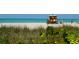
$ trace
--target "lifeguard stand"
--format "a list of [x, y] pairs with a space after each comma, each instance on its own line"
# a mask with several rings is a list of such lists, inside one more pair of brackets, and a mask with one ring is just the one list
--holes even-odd
[[57, 22], [57, 16], [55, 15], [50, 15], [48, 20], [47, 24], [56, 24]]

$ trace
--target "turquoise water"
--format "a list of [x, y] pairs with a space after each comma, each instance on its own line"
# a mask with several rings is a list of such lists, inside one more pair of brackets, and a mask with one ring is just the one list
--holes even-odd
[[35, 23], [33, 22], [38, 23], [46, 23], [47, 21], [47, 19], [34, 18], [0, 18], [0, 23]]
[[62, 22], [60, 21], [67, 22], [75, 22], [79, 23], [79, 19], [58, 19], [58, 22]]
[[[43, 18], [0, 18], [0, 23], [46, 23], [48, 19], [43, 19], [45, 18], [41, 19]], [[79, 19], [58, 19], [58, 22], [62, 21], [65, 22], [72, 22], [70, 21], [74, 22], [78, 22], [79, 24]]]

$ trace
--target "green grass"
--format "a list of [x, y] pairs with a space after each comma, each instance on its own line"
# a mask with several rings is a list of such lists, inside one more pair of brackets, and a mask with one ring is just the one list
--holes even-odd
[[12, 27], [0, 27], [0, 44], [78, 44], [79, 42], [79, 28], [77, 27], [64, 26], [64, 27], [55, 28], [51, 27], [46, 28], [48, 29], [40, 28], [31, 30], [26, 27], [25, 28], [21, 28], [17, 27], [18, 28]]

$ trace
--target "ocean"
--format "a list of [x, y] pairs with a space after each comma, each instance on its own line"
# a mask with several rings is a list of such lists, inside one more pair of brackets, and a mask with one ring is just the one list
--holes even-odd
[[0, 23], [46, 23], [48, 19], [44, 19], [36, 18], [0, 18]]
[[[49, 19], [45, 18], [0, 18], [0, 23], [47, 23], [47, 20]], [[79, 19], [58, 19], [58, 22], [63, 22], [61, 21], [66, 22], [75, 22], [79, 23]]]
[[79, 19], [58, 19], [58, 22], [66, 22], [64, 23], [68, 22], [66, 23], [73, 22], [79, 23]]

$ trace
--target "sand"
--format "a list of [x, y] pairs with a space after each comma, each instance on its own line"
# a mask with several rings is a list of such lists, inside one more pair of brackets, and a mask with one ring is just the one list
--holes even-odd
[[40, 27], [47, 28], [47, 24], [45, 23], [0, 23], [0, 27], [4, 26], [9, 27], [19, 27], [23, 28], [26, 27], [30, 29], [35, 29]]
[[48, 26], [57, 27], [62, 27], [63, 25], [68, 26], [79, 27], [79, 24], [77, 23], [69, 23], [57, 24], [53, 24], [41, 23], [0, 23], [0, 27], [4, 26], [9, 27], [19, 27], [23, 28], [26, 27], [30, 29], [35, 29], [41, 27], [46, 29]]

